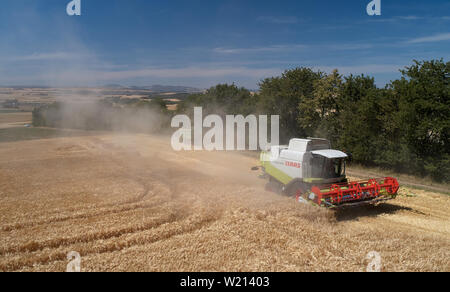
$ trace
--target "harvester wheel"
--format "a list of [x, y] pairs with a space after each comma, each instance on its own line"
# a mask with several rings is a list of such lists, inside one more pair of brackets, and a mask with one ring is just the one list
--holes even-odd
[[269, 181], [265, 186], [265, 190], [271, 192], [273, 192], [279, 194], [283, 192], [283, 189], [281, 184], [277, 181], [271, 177], [270, 176]]
[[297, 196], [305, 194], [309, 189], [308, 185], [304, 183], [300, 182], [295, 182], [295, 183], [286, 188], [286, 189], [284, 192], [285, 195], [291, 197], [297, 197]]

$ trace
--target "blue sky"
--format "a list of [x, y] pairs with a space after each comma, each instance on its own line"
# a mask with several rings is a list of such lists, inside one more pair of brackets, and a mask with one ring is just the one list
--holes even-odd
[[286, 69], [302, 66], [307, 66], [326, 71], [338, 68], [342, 74], [367, 74], [375, 77], [379, 86], [399, 77], [399, 69], [410, 64], [414, 58], [419, 60], [441, 58], [448, 62], [450, 55], [450, 1], [446, 0], [382, 0], [382, 16], [367, 16], [366, 7], [370, 0], [320, 1], [208, 0], [172, 0], [162, 1], [140, 0], [82, 0], [82, 16], [68, 16], [65, 9], [70, 0], [2, 0], [0, 4], [0, 85], [90, 86], [117, 83], [125, 85], [183, 85], [206, 88], [218, 83], [231, 82], [256, 90], [258, 82], [264, 78], [278, 75]]

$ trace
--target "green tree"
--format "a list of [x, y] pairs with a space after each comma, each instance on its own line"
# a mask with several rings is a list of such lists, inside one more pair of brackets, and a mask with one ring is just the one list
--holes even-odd
[[258, 100], [258, 105], [261, 113], [269, 115], [280, 115], [280, 140], [286, 142], [293, 137], [299, 137], [307, 135], [307, 130], [300, 126], [298, 121], [300, 114], [299, 104], [303, 102], [307, 102], [314, 99], [314, 83], [323, 76], [323, 72], [315, 72], [309, 68], [298, 68], [286, 71], [279, 77], [268, 78], [261, 82], [260, 87], [260, 92]]
[[299, 102], [299, 111], [298, 122], [301, 129], [305, 132], [307, 136], [318, 136], [328, 138], [334, 142], [336, 141], [336, 138], [339, 133], [339, 124], [338, 120], [339, 112], [339, 100], [342, 88], [342, 78], [338, 71], [339, 70], [334, 70], [330, 75], [326, 75], [314, 82], [314, 90], [311, 98], [306, 97]]
[[421, 62], [415, 61], [413, 65], [402, 70], [403, 77], [399, 80], [393, 81], [391, 85], [393, 97], [398, 100], [398, 112], [395, 118], [403, 132], [403, 137], [410, 155], [411, 162], [404, 162], [407, 166], [424, 175], [431, 174], [434, 178], [442, 180], [450, 180], [450, 147], [449, 143], [450, 131], [450, 88], [447, 75], [450, 71], [450, 62], [445, 63], [442, 59]]
[[256, 97], [248, 90], [242, 87], [240, 88], [234, 84], [230, 85], [226, 84], [219, 84], [218, 86], [212, 87], [205, 92], [191, 95], [185, 100], [178, 105], [178, 113], [192, 113], [194, 107], [199, 106], [203, 107], [204, 114], [235, 115], [247, 115], [255, 112], [256, 102]]
[[345, 78], [345, 82], [342, 84], [341, 91], [338, 102], [340, 111], [338, 120], [339, 128], [339, 136], [336, 138], [338, 147], [351, 154], [356, 162], [367, 164], [373, 164], [374, 159], [378, 156], [377, 145], [381, 131], [381, 126], [378, 119], [381, 114], [379, 104], [380, 90], [376, 87], [374, 79], [363, 75], [359, 76], [351, 75]]

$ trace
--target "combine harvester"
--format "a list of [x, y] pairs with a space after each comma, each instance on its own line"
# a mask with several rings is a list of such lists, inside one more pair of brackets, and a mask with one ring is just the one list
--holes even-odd
[[263, 178], [268, 178], [269, 182], [265, 188], [288, 196], [295, 197], [298, 202], [311, 204], [328, 208], [339, 208], [349, 206], [357, 206], [367, 204], [375, 204], [395, 198], [399, 189], [399, 184], [397, 179], [389, 177], [356, 182], [348, 182], [346, 175], [346, 162], [349, 155], [337, 150], [332, 150], [330, 142], [326, 140], [313, 138], [309, 139], [291, 139], [289, 146], [272, 146], [268, 152], [262, 152], [260, 158], [262, 166], [253, 168], [253, 170], [263, 169]]

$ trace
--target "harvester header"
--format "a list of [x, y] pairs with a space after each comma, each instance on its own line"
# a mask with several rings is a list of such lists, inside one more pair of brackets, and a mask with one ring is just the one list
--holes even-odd
[[[313, 202], [318, 205], [330, 208], [336, 208], [342, 206], [354, 206], [366, 204], [372, 204], [377, 203], [395, 198], [399, 188], [399, 182], [394, 178], [387, 177], [383, 179], [371, 179], [367, 181], [353, 182], [336, 184], [329, 186], [314, 186], [311, 191]], [[298, 193], [297, 196], [298, 201], [302, 200], [302, 194]]]

